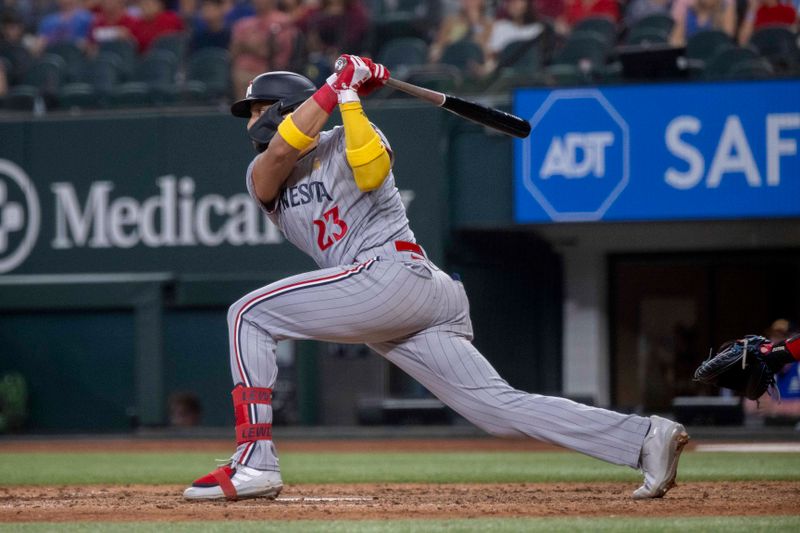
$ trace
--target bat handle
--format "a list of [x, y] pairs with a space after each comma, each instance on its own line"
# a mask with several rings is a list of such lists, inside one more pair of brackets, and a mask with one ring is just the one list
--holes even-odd
[[386, 80], [386, 85], [400, 91], [415, 97], [429, 102], [440, 107], [444, 104], [447, 99], [446, 95], [440, 92], [428, 89], [395, 79], [390, 78]]

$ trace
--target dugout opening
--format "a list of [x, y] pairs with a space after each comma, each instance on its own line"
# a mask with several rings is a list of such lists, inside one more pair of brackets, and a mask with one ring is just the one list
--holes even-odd
[[644, 412], [670, 412], [674, 397], [726, 394], [720, 390], [692, 382], [693, 370], [707, 357], [710, 347], [717, 347], [724, 341], [750, 333], [762, 335], [777, 318], [784, 318], [796, 324], [800, 319], [800, 252], [795, 248], [755, 251], [716, 251], [712, 252], [612, 254], [608, 256], [609, 296], [610, 386], [612, 403], [620, 408]]

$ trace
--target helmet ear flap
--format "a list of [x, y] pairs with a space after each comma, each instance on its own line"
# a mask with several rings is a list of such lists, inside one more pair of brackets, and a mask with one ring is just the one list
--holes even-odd
[[256, 121], [248, 130], [249, 135], [257, 152], [261, 153], [266, 150], [269, 143], [276, 133], [278, 126], [283, 119], [284, 110], [284, 106], [283, 102], [279, 101], [270, 106]]

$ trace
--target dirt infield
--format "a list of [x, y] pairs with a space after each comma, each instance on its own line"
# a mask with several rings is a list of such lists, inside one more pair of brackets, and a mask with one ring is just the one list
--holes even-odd
[[[261, 499], [236, 502], [187, 502], [181, 497], [183, 486], [120, 485], [0, 487], [0, 522], [140, 521], [182, 521], [240, 519], [263, 520], [338, 519], [342, 520], [497, 517], [677, 516], [745, 515], [775, 515], [796, 513], [796, 504], [800, 497], [800, 481], [785, 482], [701, 482], [683, 483], [662, 500], [636, 502], [629, 498], [637, 483], [517, 483], [495, 484], [353, 484], [297, 485], [287, 486], [277, 501]], [[528, 440], [481, 439], [445, 439], [285, 441], [279, 444], [282, 452], [312, 452], [507, 451], [553, 451], [561, 448]], [[0, 452], [158, 452], [181, 451], [210, 452], [230, 449], [230, 440], [63, 439], [49, 440], [26, 440], [0, 441]]]
[[301, 485], [286, 487], [279, 499], [273, 501], [262, 499], [233, 502], [187, 502], [181, 498], [181, 486], [0, 487], [0, 522], [52, 521], [183, 521], [237, 519], [244, 520], [331, 520], [464, 518], [479, 517], [676, 516], [727, 515], [777, 515], [794, 513], [800, 494], [800, 482], [772, 482], [744, 483], [683, 483], [662, 500], [632, 501], [629, 496], [635, 485], [626, 483], [476, 484], [383, 484]]

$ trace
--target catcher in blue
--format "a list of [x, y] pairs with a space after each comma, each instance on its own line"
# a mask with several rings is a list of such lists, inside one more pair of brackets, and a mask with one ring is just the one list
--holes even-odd
[[[471, 343], [473, 335], [464, 285], [431, 262], [412, 232], [392, 173], [393, 153], [387, 139], [368, 119], [359, 100], [385, 83], [389, 70], [363, 57], [344, 55], [337, 60], [336, 71], [319, 90], [305, 77], [290, 72], [269, 72], [254, 78], [243, 99], [231, 105], [233, 115], [247, 119], [247, 129], [258, 153], [245, 172], [248, 192], [290, 242], [312, 257], [321, 269], [280, 280], [246, 295], [229, 307], [228, 322], [237, 447], [229, 463], [196, 480], [183, 494], [187, 500], [204, 500], [277, 497], [283, 487], [276, 448], [272, 440], [272, 388], [277, 376], [276, 343], [285, 339], [310, 339], [340, 343], [364, 343], [412, 376], [457, 413], [494, 436], [528, 437], [559, 445], [605, 461], [642, 470], [645, 482], [632, 494], [635, 499], [659, 498], [674, 486], [680, 453], [690, 438], [682, 425], [663, 418], [629, 415], [584, 405], [566, 399], [532, 394], [512, 388]], [[321, 131], [337, 104], [344, 125]]]

